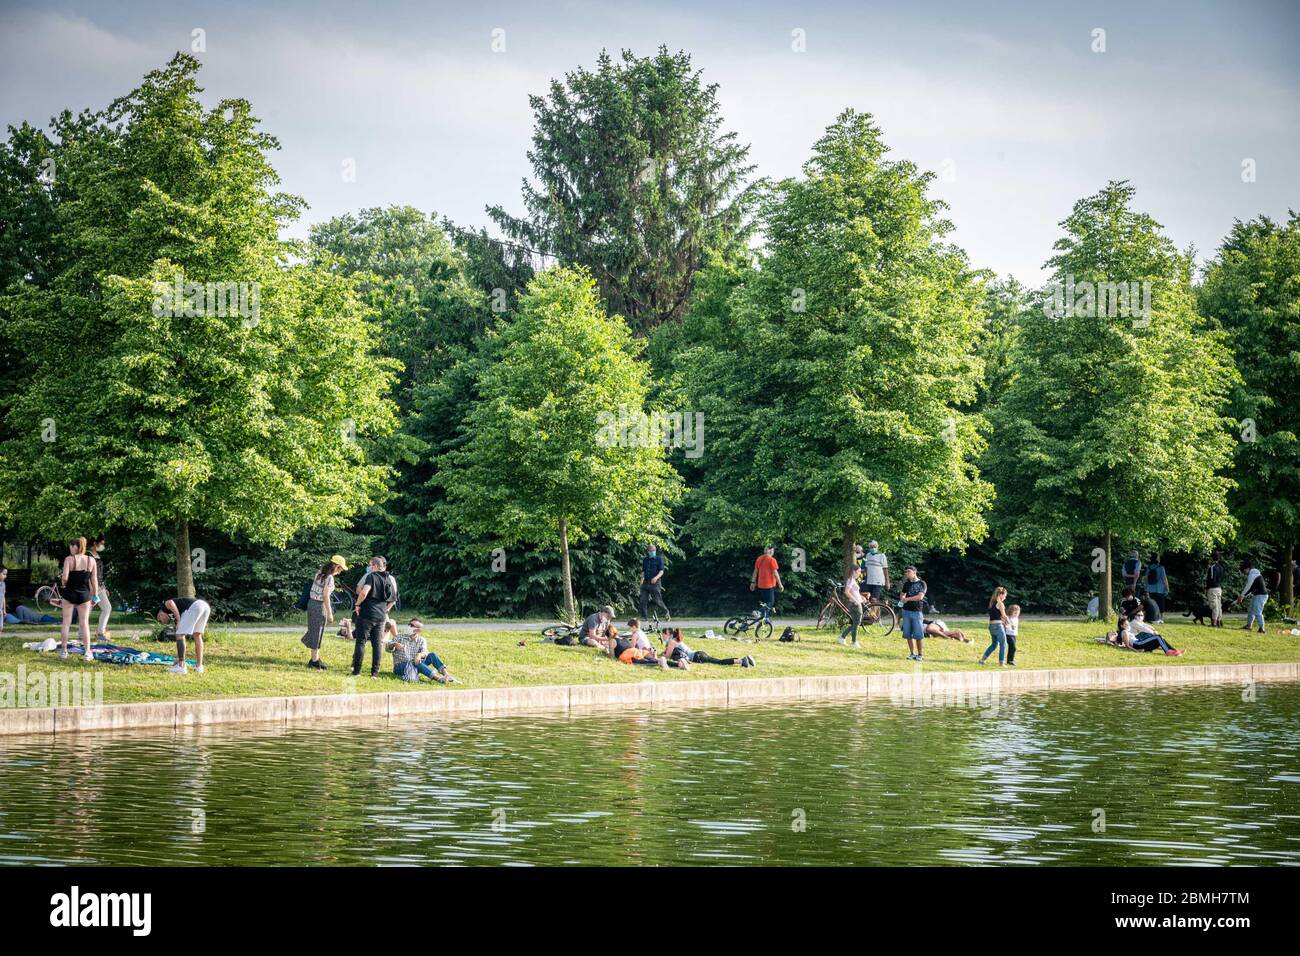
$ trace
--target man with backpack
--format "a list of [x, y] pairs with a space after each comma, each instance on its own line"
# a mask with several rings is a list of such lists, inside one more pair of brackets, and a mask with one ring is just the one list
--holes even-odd
[[1130, 552], [1122, 564], [1122, 574], [1124, 586], [1137, 591], [1142, 569], [1142, 563], [1135, 547]]
[[1167, 573], [1161, 562], [1160, 557], [1156, 554], [1146, 569], [1146, 591], [1151, 597], [1159, 611], [1159, 619], [1148, 623], [1163, 623], [1163, 616], [1166, 606], [1168, 587]]
[[352, 676], [360, 676], [366, 642], [371, 643], [372, 653], [371, 678], [378, 678], [380, 671], [380, 663], [385, 620], [398, 599], [397, 583], [392, 575], [386, 572], [386, 559], [380, 555], [370, 559], [367, 571], [358, 582], [354, 615], [355, 630], [354, 637], [355, 644], [352, 662]]

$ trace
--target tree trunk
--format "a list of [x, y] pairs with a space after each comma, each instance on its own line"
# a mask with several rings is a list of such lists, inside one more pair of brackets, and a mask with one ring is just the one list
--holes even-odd
[[562, 518], [559, 522], [559, 530], [564, 598], [564, 611], [566, 623], [577, 624], [577, 619], [572, 582], [567, 525], [567, 520]]
[[842, 531], [842, 548], [843, 570], [842, 579], [847, 580], [848, 575], [852, 573], [854, 566], [854, 546], [855, 530], [851, 525], [845, 524]]
[[1099, 602], [1098, 615], [1103, 620], [1108, 620], [1112, 614], [1113, 609], [1111, 552], [1112, 548], [1112, 535], [1109, 530], [1105, 533], [1104, 542], [1104, 552], [1099, 595]]
[[191, 598], [196, 597], [191, 560], [188, 524], [187, 519], [179, 518], [176, 524], [175, 551], [177, 596]]

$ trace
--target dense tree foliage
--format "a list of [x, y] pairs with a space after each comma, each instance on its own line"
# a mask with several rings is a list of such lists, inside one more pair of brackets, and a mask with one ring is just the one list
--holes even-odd
[[24, 376], [5, 411], [8, 438], [0, 447], [0, 505], [24, 531], [61, 537], [104, 528], [174, 528], [178, 589], [193, 591], [188, 533], [191, 523], [281, 545], [302, 528], [339, 524], [385, 493], [386, 469], [367, 460], [363, 439], [392, 429], [395, 411], [386, 398], [394, 364], [373, 357], [361, 306], [350, 281], [291, 259], [295, 248], [279, 239], [279, 229], [299, 212], [301, 201], [272, 191], [278, 180], [265, 155], [276, 146], [241, 100], [223, 100], [209, 111], [199, 104], [195, 59], [180, 54], [60, 145], [54, 244], [69, 253], [47, 283], [19, 283], [5, 298], [5, 338], [25, 351]]
[[593, 280], [584, 271], [558, 268], [539, 274], [530, 284], [514, 319], [489, 332], [485, 359], [474, 365], [476, 400], [462, 428], [463, 444], [442, 456], [434, 481], [448, 492], [442, 512], [451, 526], [491, 536], [503, 546], [558, 547], [567, 618], [576, 614], [569, 562], [569, 544], [599, 531], [618, 541], [667, 537], [669, 508], [678, 491], [679, 478], [666, 461], [663, 446], [645, 431], [609, 433], [610, 415], [618, 422], [647, 412], [648, 371], [621, 316], [606, 316]]
[[[1262, 555], [1270, 571], [1286, 565], [1300, 528], [1300, 219], [1236, 222], [1196, 289], [1190, 253], [1179, 252], [1121, 182], [1079, 201], [1064, 223], [1044, 290], [987, 278], [950, 241], [944, 204], [929, 196], [931, 175], [890, 154], [869, 115], [846, 110], [817, 143], [799, 178], [755, 183], [746, 147], [724, 128], [716, 93], [684, 53], [602, 55], [532, 99], [535, 123], [521, 217], [490, 206], [500, 236], [405, 206], [364, 209], [314, 225], [309, 244], [280, 238], [304, 203], [282, 193], [268, 156], [278, 145], [239, 98], [201, 106], [194, 59], [181, 54], [107, 109], [11, 127], [0, 149], [0, 538], [36, 542], [107, 530], [110, 583], [123, 605], [144, 604], [192, 578], [221, 615], [264, 617], [288, 611], [305, 577], [334, 551], [358, 565], [372, 552], [388, 554], [407, 602], [441, 614], [574, 614], [598, 604], [632, 605], [643, 543], [655, 539], [668, 558], [667, 601], [676, 613], [733, 613], [749, 605], [748, 574], [759, 545], [776, 543], [786, 585], [781, 610], [811, 612], [856, 540], [881, 539], [895, 568], [918, 562], [943, 612], [978, 610], [997, 583], [1030, 611], [1080, 611], [1097, 584], [1110, 601], [1112, 546], [1166, 549], [1175, 602], [1196, 597], [1205, 548]], [[643, 410], [704, 417], [694, 448], [639, 431]]]
[[662, 322], [678, 319], [686, 309], [694, 274], [710, 253], [743, 245], [755, 187], [745, 181], [754, 168], [747, 163], [748, 147], [739, 144], [734, 133], [723, 132], [715, 86], [705, 84], [686, 53], [671, 54], [662, 47], [654, 57], [640, 58], [625, 50], [618, 62], [603, 51], [593, 72], [580, 68], [551, 83], [549, 95], [529, 98], [536, 115], [530, 159], [535, 180], [522, 185], [526, 214], [519, 218], [494, 205], [488, 212], [509, 237], [564, 263], [586, 266], [596, 278], [609, 311], [625, 316], [634, 331], [649, 331]]
[[[1014, 380], [993, 411], [992, 471], [998, 486], [997, 522], [1007, 544], [1067, 551], [1076, 541], [1091, 537], [1101, 549], [1101, 604], [1111, 606], [1111, 542], [1175, 549], [1203, 549], [1231, 537], [1234, 526], [1227, 507], [1232, 440], [1225, 398], [1236, 377], [1222, 334], [1203, 327], [1196, 311], [1188, 258], [1179, 253], [1151, 217], [1132, 209], [1133, 187], [1117, 182], [1075, 204], [1050, 260], [1055, 282], [1022, 317]], [[1089, 284], [1118, 283], [1140, 290], [1125, 309], [1088, 299]], [[1141, 284], [1150, 283], [1149, 306], [1142, 306]]]
[[[1226, 330], [1241, 380], [1233, 396], [1233, 413], [1241, 421], [1236, 448], [1232, 510], [1247, 537], [1261, 539], [1282, 548], [1284, 567], [1290, 564], [1300, 528], [1300, 270], [1300, 218], [1293, 212], [1284, 225], [1263, 217], [1245, 223], [1237, 221], [1207, 271], [1201, 295], [1202, 310]], [[1286, 605], [1294, 602], [1291, 575], [1283, 575], [1283, 598]]]
[[765, 245], [759, 266], [735, 286], [715, 316], [716, 333], [681, 351], [677, 363], [685, 407], [703, 411], [707, 436], [702, 472], [690, 495], [687, 527], [693, 544], [703, 552], [785, 538], [813, 545], [839, 539], [847, 555], [857, 532], [891, 543], [906, 540], [944, 548], [982, 537], [991, 487], [979, 477], [973, 461], [984, 447], [978, 419], [962, 408], [976, 398], [981, 366], [971, 347], [980, 325], [981, 284], [960, 251], [941, 242], [951, 225], [941, 218], [943, 204], [925, 195], [931, 177], [906, 161], [889, 161], [878, 129], [866, 115], [847, 111], [826, 131], [801, 177], [778, 184], [762, 215]]

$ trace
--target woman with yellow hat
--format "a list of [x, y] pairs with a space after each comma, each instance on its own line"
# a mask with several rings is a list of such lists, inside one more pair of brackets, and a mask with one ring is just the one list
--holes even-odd
[[312, 652], [307, 667], [315, 669], [326, 670], [326, 665], [319, 658], [325, 627], [333, 623], [333, 613], [331, 595], [335, 588], [335, 576], [348, 569], [344, 558], [336, 554], [329, 559], [312, 579], [307, 604], [307, 630], [301, 641]]

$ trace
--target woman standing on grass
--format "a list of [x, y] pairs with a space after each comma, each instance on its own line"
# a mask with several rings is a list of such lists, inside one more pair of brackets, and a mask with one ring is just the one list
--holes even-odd
[[995, 648], [999, 651], [999, 666], [1004, 666], [1007, 647], [1007, 637], [1005, 627], [1007, 620], [1005, 605], [1005, 599], [1008, 593], [1004, 587], [997, 586], [992, 594], [989, 605], [989, 631], [992, 639], [991, 643], [979, 661], [981, 665], [985, 664]]
[[60, 658], [68, 658], [68, 642], [71, 620], [75, 609], [77, 615], [84, 660], [93, 661], [89, 614], [92, 598], [100, 591], [95, 561], [88, 553], [86, 538], [80, 537], [69, 542], [69, 554], [64, 561], [60, 588], [62, 611], [61, 644]]
[[333, 623], [331, 596], [335, 588], [335, 575], [347, 570], [346, 561], [337, 553], [326, 562], [312, 579], [307, 605], [307, 630], [301, 641], [312, 652], [307, 666], [313, 669], [326, 670], [326, 666], [319, 658], [325, 627]]

